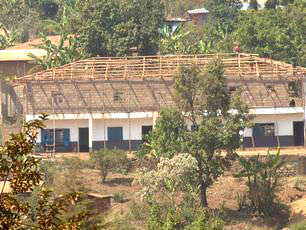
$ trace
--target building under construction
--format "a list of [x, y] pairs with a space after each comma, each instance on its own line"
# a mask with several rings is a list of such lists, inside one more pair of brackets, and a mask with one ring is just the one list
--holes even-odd
[[41, 113], [49, 113], [49, 119], [46, 123], [46, 128], [40, 131], [38, 142], [40, 151], [49, 151], [64, 152], [75, 151], [86, 152], [92, 149], [115, 147], [132, 150], [137, 149], [142, 142], [143, 136], [151, 130], [159, 116], [161, 109], [174, 106], [173, 78], [177, 73], [179, 67], [195, 64], [199, 66], [202, 70], [206, 70], [208, 63], [217, 58], [221, 59], [224, 65], [224, 74], [227, 79], [229, 91], [233, 91], [240, 87], [244, 89], [242, 99], [250, 107], [250, 112], [255, 115], [254, 128], [244, 130], [243, 147], [290, 146], [304, 146], [304, 127], [305, 113], [304, 98], [306, 87], [304, 80], [306, 69], [248, 54], [214, 54], [209, 55], [157, 56], [113, 58], [101, 57], [82, 60], [56, 68], [18, 78], [8, 84], [3, 82], [1, 87], [2, 113], [9, 115], [9, 110], [23, 115], [26, 120], [36, 119]]

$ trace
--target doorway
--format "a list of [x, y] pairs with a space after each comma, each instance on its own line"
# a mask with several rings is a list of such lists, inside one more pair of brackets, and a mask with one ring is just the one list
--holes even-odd
[[79, 151], [82, 152], [89, 152], [89, 128], [79, 128]]
[[304, 146], [304, 122], [293, 122], [294, 139], [294, 142], [295, 146]]
[[152, 131], [153, 127], [154, 126], [142, 126], [142, 141], [146, 141], [146, 136]]

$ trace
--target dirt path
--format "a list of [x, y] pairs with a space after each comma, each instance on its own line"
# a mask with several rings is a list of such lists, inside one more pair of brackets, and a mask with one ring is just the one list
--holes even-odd
[[290, 224], [294, 224], [300, 221], [306, 220], [306, 196], [305, 194], [303, 198], [293, 202], [290, 205], [292, 213], [291, 217]]

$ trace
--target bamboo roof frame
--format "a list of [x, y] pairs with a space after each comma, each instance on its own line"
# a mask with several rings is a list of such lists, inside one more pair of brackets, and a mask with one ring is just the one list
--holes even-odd
[[78, 61], [55, 68], [28, 75], [12, 80], [12, 84], [21, 84], [30, 81], [43, 81], [66, 80], [139, 80], [159, 78], [173, 78], [177, 73], [179, 67], [193, 64], [198, 65], [201, 69], [206, 70], [208, 63], [217, 58], [222, 60], [224, 67], [224, 75], [229, 78], [250, 77], [279, 76], [302, 77], [306, 75], [306, 68], [302, 67], [298, 67], [282, 62], [266, 58], [260, 58], [257, 54], [233, 53], [217, 53], [215, 54], [191, 55], [175, 55], [153, 56], [140, 56], [118, 57], [96, 57]]

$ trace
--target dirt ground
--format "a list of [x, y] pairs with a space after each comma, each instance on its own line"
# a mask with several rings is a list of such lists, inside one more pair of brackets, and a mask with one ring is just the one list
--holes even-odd
[[[306, 220], [306, 175], [301, 177], [287, 177], [282, 179], [282, 186], [279, 192], [279, 199], [290, 208], [291, 212], [289, 219], [289, 223], [285, 224], [287, 217], [281, 215], [272, 217], [248, 215], [238, 211], [237, 194], [241, 194], [247, 190], [244, 180], [233, 176], [235, 169], [231, 171], [227, 172], [208, 190], [208, 199], [209, 207], [217, 210], [221, 213], [226, 224], [225, 229], [230, 230], [250, 229], [251, 230], [263, 230], [282, 229], [284, 226], [289, 227], [293, 224], [301, 221]], [[112, 202], [112, 213], [118, 213], [123, 214], [127, 211], [133, 200], [140, 200], [140, 193], [141, 187], [132, 184], [134, 178], [136, 174], [135, 169], [126, 175], [118, 174], [110, 174], [106, 183], [102, 184], [98, 170], [87, 169], [82, 171], [82, 175], [85, 179], [85, 186], [89, 188], [92, 192], [104, 195], [111, 195], [119, 193], [124, 197], [125, 202], [121, 203]], [[287, 155], [306, 155], [306, 150], [303, 148], [290, 148], [288, 149], [282, 149], [280, 153]], [[89, 159], [89, 153], [75, 153], [73, 154], [56, 154], [55, 158], [76, 156], [83, 160]], [[265, 154], [267, 149], [259, 149], [239, 152], [241, 154], [246, 155]], [[299, 188], [296, 188], [297, 180], [299, 180]]]
[[[242, 229], [259, 230], [281, 229], [285, 224], [281, 222], [286, 220], [286, 217], [278, 216], [268, 218], [261, 216], [247, 215], [238, 211], [237, 194], [241, 194], [247, 190], [244, 180], [232, 176], [232, 172], [228, 172], [218, 180], [208, 191], [208, 202], [210, 208], [218, 210], [221, 214], [226, 223], [225, 230], [238, 230]], [[109, 175], [106, 183], [102, 184], [101, 181], [98, 170], [87, 170], [82, 172], [82, 175], [86, 176], [86, 187], [90, 188], [91, 191], [104, 195], [112, 195], [116, 193], [122, 194], [125, 198], [125, 202], [121, 203], [112, 202], [112, 212], [124, 214], [127, 211], [133, 200], [140, 200], [140, 193], [141, 187], [133, 184], [132, 181], [136, 174], [136, 171], [131, 172], [126, 175], [116, 174]], [[281, 189], [279, 193], [280, 200], [291, 208], [291, 214], [287, 226], [306, 219], [306, 176], [300, 177], [302, 189], [298, 189], [294, 188], [295, 177], [283, 179]]]
[[[252, 148], [250, 149], [240, 149], [236, 152], [240, 155], [246, 156], [251, 155], [258, 155], [256, 154], [265, 155], [269, 149], [271, 154], [272, 153], [276, 153], [277, 149], [275, 148]], [[83, 160], [85, 160], [89, 159], [89, 153], [55, 153], [55, 155], [51, 155], [50, 153], [48, 154], [39, 154], [35, 155], [38, 157], [45, 158], [52, 158], [69, 157], [73, 156], [74, 157], [78, 157]], [[306, 156], [306, 148], [302, 147], [282, 147], [284, 148], [280, 148], [281, 154], [284, 155]], [[130, 155], [133, 156], [132, 152]]]

